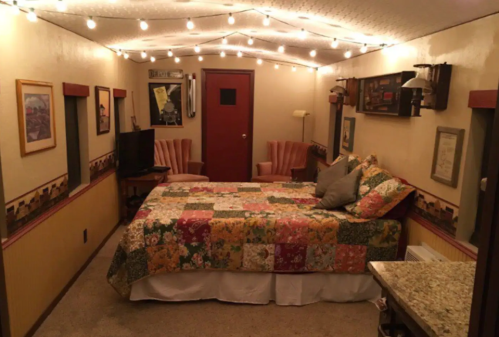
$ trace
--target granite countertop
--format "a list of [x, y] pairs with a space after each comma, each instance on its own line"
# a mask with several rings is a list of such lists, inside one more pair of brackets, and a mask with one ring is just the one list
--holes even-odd
[[475, 262], [373, 262], [368, 265], [374, 276], [393, 297], [397, 302], [424, 330], [430, 337], [468, 337], [468, 332], [476, 264]]

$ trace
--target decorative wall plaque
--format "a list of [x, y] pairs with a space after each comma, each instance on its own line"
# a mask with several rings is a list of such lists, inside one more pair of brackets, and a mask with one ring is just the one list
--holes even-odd
[[179, 69], [170, 70], [158, 69], [151, 69], [147, 72], [149, 72], [149, 78], [152, 79], [183, 79], [184, 75], [183, 74], [183, 70]]

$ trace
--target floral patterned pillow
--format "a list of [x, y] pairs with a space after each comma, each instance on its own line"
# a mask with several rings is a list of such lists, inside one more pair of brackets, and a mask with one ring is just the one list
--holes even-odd
[[[348, 161], [347, 174], [352, 172], [357, 166], [361, 164], [361, 157], [355, 154], [351, 154], [349, 155], [348, 156]], [[344, 155], [341, 154], [341, 155], [337, 157], [335, 161], [331, 164], [331, 166], [333, 165], [342, 159], [342, 158], [346, 156]]]
[[394, 177], [387, 171], [373, 164], [365, 170], [360, 182], [357, 199], [357, 201], [344, 207], [350, 213], [361, 218], [369, 219], [382, 217], [384, 215], [415, 190], [413, 187], [403, 184], [399, 179]]

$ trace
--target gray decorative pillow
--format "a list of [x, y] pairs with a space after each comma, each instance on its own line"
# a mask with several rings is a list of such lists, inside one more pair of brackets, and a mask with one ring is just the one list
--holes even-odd
[[344, 156], [344, 157], [334, 164], [325, 170], [321, 171], [318, 176], [318, 179], [315, 192], [317, 197], [322, 198], [325, 194], [329, 186], [336, 181], [346, 176], [348, 168], [348, 156]]
[[321, 209], [332, 210], [353, 202], [356, 201], [358, 188], [359, 188], [359, 183], [362, 176], [362, 169], [356, 169], [346, 176], [335, 182], [328, 187], [326, 192], [324, 196], [320, 202], [314, 207], [317, 209]]

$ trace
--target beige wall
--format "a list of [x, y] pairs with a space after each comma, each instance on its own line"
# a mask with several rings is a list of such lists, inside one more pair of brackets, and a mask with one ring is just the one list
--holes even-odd
[[[267, 160], [266, 141], [271, 140], [288, 140], [301, 141], [302, 133], [302, 120], [291, 115], [294, 110], [306, 110], [314, 113], [313, 108], [314, 75], [303, 68], [298, 68], [297, 72], [292, 72], [290, 67], [282, 67], [276, 71], [273, 64], [264, 62], [261, 66], [257, 65], [255, 59], [231, 57], [222, 58], [218, 56], [205, 56], [203, 62], [199, 62], [196, 57], [183, 57], [178, 65], [170, 58], [152, 63], [140, 64], [138, 77], [140, 104], [138, 119], [143, 129], [150, 127], [148, 87], [148, 82], [163, 82], [159, 80], [148, 80], [148, 69], [182, 69], [185, 74], [195, 73], [197, 77], [197, 110], [196, 117], [192, 119], [187, 118], [184, 113], [183, 120], [184, 128], [156, 128], [156, 138], [191, 138], [193, 142], [192, 155], [193, 160], [201, 160], [201, 68], [242, 69], [250, 69], [255, 71], [253, 150], [253, 167], [259, 162]], [[310, 139], [312, 123], [307, 117], [306, 141]]]
[[[5, 196], [6, 200], [11, 200], [67, 172], [65, 121], [62, 82], [76, 83], [90, 86], [90, 96], [88, 100], [89, 156], [91, 160], [114, 150], [114, 107], [112, 111], [111, 132], [97, 137], [96, 126], [94, 89], [95, 85], [128, 90], [129, 96], [135, 88], [136, 64], [118, 57], [111, 51], [97, 44], [42, 20], [31, 24], [24, 15], [12, 16], [8, 7], [0, 5], [0, 146], [2, 146], [2, 158]], [[56, 121], [57, 148], [21, 158], [18, 127], [16, 87], [16, 79], [24, 79], [49, 82], [53, 82]], [[131, 116], [131, 100], [127, 99], [125, 104], [127, 116]]]
[[[359, 78], [408, 70], [414, 70], [413, 64], [422, 63], [440, 63], [447, 62], [453, 66], [448, 108], [444, 111], [422, 110], [422, 118], [401, 118], [381, 116], [374, 116], [356, 113], [354, 108], [348, 106], [344, 107], [344, 116], [356, 118], [354, 152], [364, 157], [372, 153], [377, 153], [381, 165], [397, 176], [406, 179], [412, 184], [456, 205], [461, 205], [461, 211], [470, 204], [465, 201], [468, 195], [462, 195], [463, 175], [475, 173], [467, 170], [476, 170], [479, 165], [465, 165], [467, 161], [476, 160], [467, 154], [472, 116], [472, 110], [467, 107], [469, 91], [473, 90], [486, 89], [496, 89], [499, 79], [499, 15], [495, 15], [466, 24], [387, 49], [385, 52], [374, 52], [325, 67], [322, 72], [317, 72], [315, 99], [315, 121], [312, 139], [323, 144], [327, 144], [329, 111], [328, 97], [329, 89], [335, 85], [338, 77], [354, 77]], [[434, 181], [430, 177], [436, 130], [438, 126], [452, 127], [465, 129], [464, 153], [462, 158], [459, 183], [456, 189]], [[467, 223], [463, 225], [473, 227], [474, 223]], [[474, 216], [469, 216], [470, 221], [474, 221]], [[467, 236], [459, 238], [467, 241]], [[470, 230], [462, 232], [470, 234]]]
[[[12, 337], [22, 337], [33, 325], [110, 232], [119, 221], [119, 196], [115, 174], [112, 174], [48, 219], [36, 227], [3, 251], [5, 269], [7, 293]], [[88, 241], [84, 245], [82, 232], [86, 228], [88, 232]]]

